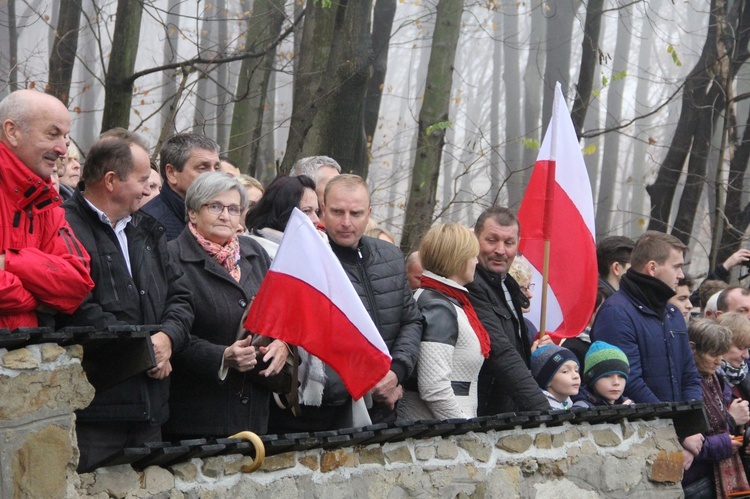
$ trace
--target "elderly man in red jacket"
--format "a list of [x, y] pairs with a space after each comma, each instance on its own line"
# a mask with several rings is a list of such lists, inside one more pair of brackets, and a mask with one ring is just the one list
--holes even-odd
[[0, 101], [0, 328], [34, 327], [48, 323], [41, 318], [57, 311], [73, 313], [94, 285], [89, 274], [89, 255], [76, 239], [65, 219], [65, 212], [60, 206], [62, 200], [52, 185], [50, 178], [57, 158], [65, 154], [69, 138], [70, 118], [67, 108], [58, 99], [40, 92], [29, 90], [18, 90]]

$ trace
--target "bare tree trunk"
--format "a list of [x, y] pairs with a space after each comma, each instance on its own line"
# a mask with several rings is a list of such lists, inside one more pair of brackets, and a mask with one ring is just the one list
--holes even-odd
[[544, 77], [544, 96], [542, 120], [542, 126], [546, 127], [550, 119], [556, 81], [561, 83], [563, 95], [567, 95], [571, 62], [571, 48], [575, 15], [580, 0], [557, 0], [545, 4], [552, 10], [547, 14], [546, 25], [546, 50], [547, 54]]
[[[503, 160], [500, 154], [501, 142], [500, 136], [501, 128], [500, 120], [501, 104], [501, 78], [509, 69], [503, 67], [503, 61], [502, 14], [498, 8], [493, 14], [493, 34], [491, 88], [490, 115], [490, 157], [489, 168], [490, 186], [489, 197], [494, 204], [499, 198], [502, 179], [501, 173], [507, 169], [507, 176], [512, 177], [512, 169], [507, 159], [508, 143], [508, 124], [513, 121], [508, 115], [504, 124], [506, 144], [506, 164], [503, 166]], [[503, 111], [508, 114], [511, 106], [506, 106]], [[509, 48], [505, 46], [505, 53], [509, 52]], [[449, 181], [450, 177], [445, 177], [444, 181]], [[506, 93], [509, 87], [506, 83]], [[506, 72], [501, 74], [502, 70]]]
[[[261, 58], [243, 60], [237, 84], [229, 143], [229, 155], [238, 165], [243, 172], [256, 172], [260, 166], [258, 162], [264, 112], [268, 101], [266, 95], [276, 53], [272, 51]], [[279, 36], [284, 18], [284, 0], [256, 0], [247, 27], [245, 46], [247, 50], [257, 51]]]
[[[217, 69], [216, 78], [216, 88], [217, 88], [215, 121], [216, 131], [216, 141], [219, 145], [221, 150], [225, 151], [228, 145], [228, 137], [230, 126], [230, 83], [229, 64], [220, 64]], [[227, 4], [227, 0], [217, 0], [217, 7], [219, 19], [218, 24], [218, 48], [221, 55], [227, 55], [229, 42], [228, 33]]]
[[[726, 86], [723, 80], [727, 77], [728, 65], [725, 52], [732, 47], [727, 47], [726, 0], [712, 0], [707, 36], [700, 58], [686, 79], [683, 94], [682, 109], [670, 147], [653, 184], [646, 188], [651, 200], [651, 217], [648, 228], [665, 232], [670, 218], [671, 207], [680, 174], [689, 155], [688, 178], [681, 198], [678, 218], [673, 233], [684, 242], [689, 241], [696, 204], [700, 198], [706, 166], [707, 155], [716, 119], [724, 104], [722, 93]], [[693, 201], [685, 196], [693, 196]]]
[[271, 71], [269, 77], [266, 98], [267, 108], [263, 114], [260, 140], [259, 155], [253, 175], [264, 185], [267, 185], [275, 178], [277, 166], [274, 152], [275, 144], [274, 133], [275, 129], [276, 71]]
[[355, 157], [355, 145], [364, 131], [362, 124], [363, 102], [372, 59], [370, 32], [370, 21], [372, 0], [334, 0], [330, 8], [323, 8], [322, 3], [314, 4], [308, 1], [299, 72], [295, 82], [293, 115], [291, 120], [286, 150], [281, 167], [281, 172], [288, 172], [296, 159], [302, 156], [326, 154], [334, 158], [348, 171], [360, 171], [362, 159]]
[[372, 142], [378, 123], [380, 111], [380, 106], [387, 68], [389, 44], [393, 22], [397, 6], [397, 0], [377, 0], [374, 8], [372, 34], [373, 64], [373, 71], [368, 83], [367, 87], [364, 111], [364, 135], [360, 135], [355, 148], [355, 157], [360, 158], [361, 163], [358, 174], [367, 180], [369, 165], [369, 156]]
[[529, 36], [530, 43], [528, 60], [523, 79], [525, 91], [523, 103], [525, 135], [527, 141], [523, 151], [523, 187], [527, 185], [531, 174], [532, 168], [536, 161], [538, 149], [532, 146], [531, 142], [535, 141], [540, 145], [543, 126], [541, 122], [542, 108], [541, 104], [543, 97], [542, 89], [543, 85], [542, 79], [543, 69], [546, 65], [546, 53], [544, 49], [545, 19], [542, 13], [544, 7], [543, 3], [538, 0], [531, 12], [531, 32]]
[[[199, 77], [195, 93], [195, 109], [192, 132], [216, 139], [215, 105], [212, 101], [217, 93], [215, 84], [212, 80], [210, 74], [214, 68], [209, 63], [198, 68], [202, 73]], [[217, 23], [218, 11], [216, 2], [206, 2], [201, 19], [201, 25], [199, 39], [199, 56], [210, 60], [219, 56], [217, 37]]]
[[61, 0], [59, 11], [57, 28], [54, 32], [54, 39], [49, 61], [49, 81], [46, 92], [58, 98], [67, 106], [68, 104], [71, 81], [77, 50], [82, 5], [80, 0]]
[[418, 144], [405, 215], [404, 234], [401, 243], [401, 248], [405, 253], [416, 247], [424, 231], [431, 226], [445, 133], [443, 124], [447, 123], [452, 84], [453, 64], [460, 32], [463, 0], [440, 0], [437, 6], [436, 24], [433, 38], [424, 99], [419, 115]]
[[[621, 7], [618, 11], [618, 24], [616, 46], [613, 56], [613, 64], [607, 96], [607, 111], [605, 125], [607, 129], [613, 128], [620, 123], [622, 116], [622, 103], [624, 96], [624, 80], [621, 76], [627, 69], [633, 26], [626, 22], [630, 19], [628, 7]], [[614, 205], [614, 198], [619, 188], [617, 184], [617, 171], [620, 164], [620, 134], [615, 132], [605, 133], [600, 185], [597, 199], [596, 222], [596, 234], [598, 238], [609, 233], [612, 212]]]
[[[635, 127], [637, 139], [633, 149], [633, 158], [631, 213], [632, 222], [624, 235], [636, 238], [646, 227], [647, 211], [645, 204], [646, 180], [646, 164], [648, 160], [648, 151], [650, 143], [650, 135], [651, 118], [646, 117], [636, 122]], [[651, 88], [649, 74], [650, 70], [652, 45], [650, 41], [653, 35], [652, 20], [644, 16], [642, 23], [638, 61], [638, 75], [635, 97], [635, 115], [644, 116], [650, 111], [649, 98]], [[658, 9], [657, 4], [653, 4], [651, 8]]]
[[578, 83], [576, 87], [576, 95], [571, 116], [577, 136], [581, 136], [581, 131], [589, 105], [593, 86], [594, 75], [600, 53], [599, 44], [603, 4], [604, 0], [590, 0], [587, 5], [586, 18], [584, 28], [584, 38], [582, 44], [582, 51]]
[[519, 104], [522, 100], [522, 88], [520, 64], [521, 52], [521, 46], [525, 50], [519, 36], [518, 9], [518, 4], [512, 2], [507, 4], [503, 19], [504, 43], [503, 72], [503, 79], [505, 86], [505, 108], [506, 112], [505, 131], [505, 160], [508, 171], [507, 185], [508, 197], [508, 206], [515, 209], [519, 206], [524, 192], [523, 173], [523, 146], [521, 140], [524, 134], [522, 123], [521, 108]]
[[18, 39], [17, 23], [16, 18], [16, 0], [8, 0], [7, 4], [9, 41], [9, 68], [10, 68], [8, 81], [9, 81], [10, 92], [12, 92], [19, 89], [17, 71], [18, 62], [17, 58], [18, 52], [18, 47], [17, 43]]
[[[176, 58], [179, 37], [180, 15], [180, 8], [183, 0], [168, 0], [166, 20], [164, 45], [163, 46], [163, 64], [168, 64], [174, 62]], [[177, 91], [177, 80], [175, 72], [164, 71], [161, 76], [162, 98], [164, 102], [172, 100]], [[162, 129], [167, 128], [167, 136], [171, 136], [175, 129], [174, 122], [170, 122], [169, 118], [171, 115], [169, 106], [164, 106], [161, 111], [161, 115]]]
[[115, 127], [128, 128], [132, 99], [132, 85], [127, 77], [133, 75], [137, 53], [143, 7], [143, 3], [126, 0], [118, 0], [112, 47], [106, 76], [105, 97], [105, 102], [102, 120], [102, 132]]

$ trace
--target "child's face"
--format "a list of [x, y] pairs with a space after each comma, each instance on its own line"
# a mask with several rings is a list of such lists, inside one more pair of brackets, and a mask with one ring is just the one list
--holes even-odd
[[547, 389], [559, 402], [563, 402], [570, 396], [578, 394], [580, 385], [579, 365], [573, 360], [567, 360], [560, 368], [552, 379]]
[[622, 396], [626, 383], [625, 377], [620, 374], [614, 373], [604, 376], [603, 376], [596, 381], [593, 387], [594, 392], [611, 404], [618, 400]]

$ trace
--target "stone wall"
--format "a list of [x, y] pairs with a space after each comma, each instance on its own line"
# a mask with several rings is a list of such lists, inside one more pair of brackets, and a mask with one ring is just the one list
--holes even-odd
[[526, 497], [531, 498], [563, 497], [581, 499], [605, 497], [620, 498], [683, 497], [680, 485], [682, 454], [670, 421], [655, 420], [611, 425], [572, 425], [467, 435], [327, 451], [319, 449], [302, 452], [291, 452], [269, 457], [258, 472], [242, 474], [239, 469], [253, 460], [248, 457], [218, 457], [178, 464], [166, 470], [154, 466], [138, 473], [128, 466], [113, 467], [82, 475], [78, 491], [82, 497], [194, 497], [353, 498], [457, 497], [498, 498]]
[[671, 420], [638, 421], [596, 425], [564, 423], [560, 426], [481, 433], [330, 450], [317, 449], [300, 452], [290, 452], [268, 457], [259, 472], [245, 474], [240, 471], [252, 458], [237, 455], [193, 460], [166, 468], [153, 467], [138, 472], [128, 465], [104, 468], [79, 476], [75, 471], [78, 454], [75, 444], [73, 410], [87, 405], [94, 394], [80, 368], [81, 348], [38, 345], [11, 351], [0, 350], [0, 497], [150, 497], [173, 498], [193, 497], [372, 498], [430, 497], [574, 497], [578, 499], [601, 497], [681, 497], [681, 452]]
[[76, 469], [78, 454], [74, 436], [74, 410], [88, 406], [95, 393], [81, 369], [82, 350], [80, 346], [61, 347], [54, 344], [41, 344], [9, 351], [0, 348], [0, 498], [19, 497], [49, 498], [75, 495]]

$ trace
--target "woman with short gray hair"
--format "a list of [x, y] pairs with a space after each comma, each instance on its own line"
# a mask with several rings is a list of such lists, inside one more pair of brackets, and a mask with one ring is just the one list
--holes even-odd
[[[245, 189], [235, 177], [220, 171], [200, 175], [186, 192], [187, 225], [179, 237], [169, 243], [170, 256], [181, 268], [191, 286], [195, 319], [192, 327], [190, 347], [172, 357], [173, 368], [170, 401], [170, 419], [164, 427], [164, 432], [171, 440], [226, 436], [245, 430], [263, 434], [267, 430], [270, 392], [264, 387], [252, 382], [247, 373], [257, 368], [256, 350], [247, 339], [236, 340], [245, 310], [257, 292], [270, 264], [268, 254], [250, 238], [238, 238], [237, 232], [248, 199]], [[287, 360], [288, 348], [284, 342], [275, 339], [268, 347], [259, 347], [260, 354], [271, 364], [260, 374], [277, 374]]]

